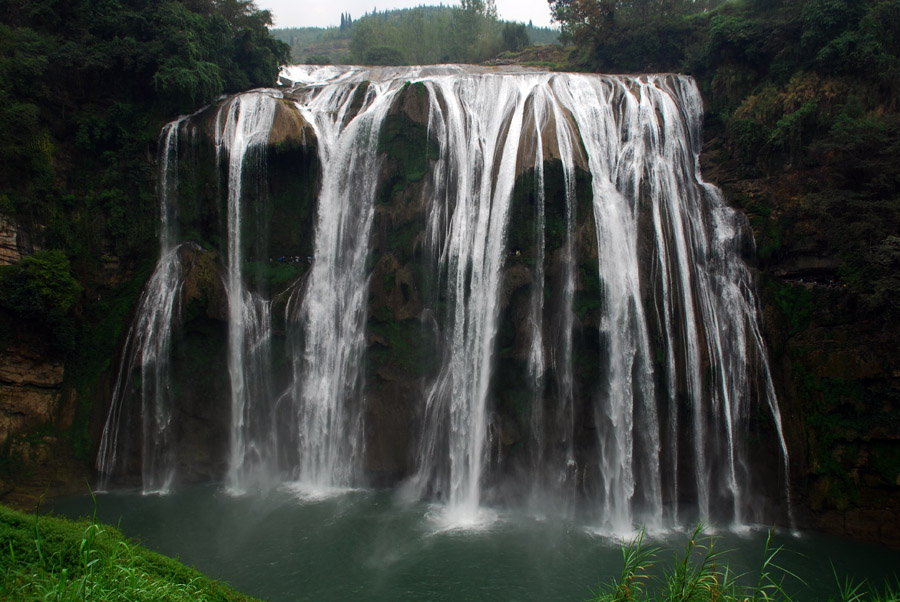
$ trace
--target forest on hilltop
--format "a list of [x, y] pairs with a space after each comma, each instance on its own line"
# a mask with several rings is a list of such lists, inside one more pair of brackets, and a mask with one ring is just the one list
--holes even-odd
[[287, 28], [273, 30], [273, 36], [289, 44], [292, 50], [292, 60], [297, 63], [320, 64], [355, 64], [388, 65], [450, 63], [479, 63], [493, 58], [502, 53], [517, 51], [533, 44], [553, 44], [559, 35], [557, 30], [499, 20], [492, 1], [463, 1], [460, 6], [425, 6], [368, 13], [356, 19], [351, 15], [342, 15], [340, 27], [324, 28]]

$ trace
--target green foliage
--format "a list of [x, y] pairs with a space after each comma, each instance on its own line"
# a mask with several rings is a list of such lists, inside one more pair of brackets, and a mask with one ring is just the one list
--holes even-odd
[[72, 309], [78, 301], [83, 288], [72, 275], [68, 258], [60, 251], [51, 251], [38, 252], [21, 260], [16, 265], [0, 267], [0, 306], [14, 312], [24, 319], [34, 321], [47, 329], [57, 347], [67, 350], [74, 344], [74, 328], [72, 320]]
[[27, 317], [43, 317], [53, 315], [65, 315], [76, 303], [81, 292], [81, 285], [72, 277], [69, 261], [61, 251], [39, 251], [32, 255], [24, 258], [14, 265], [0, 267], [0, 305]]
[[414, 377], [423, 376], [433, 371], [437, 364], [434, 336], [430, 328], [417, 319], [397, 321], [389, 317], [387, 307], [368, 322], [368, 331], [373, 334], [380, 343], [369, 348], [369, 368], [376, 371], [383, 366], [396, 366]]
[[522, 49], [530, 44], [526, 25], [517, 23], [507, 23], [503, 26], [502, 33], [502, 50], [507, 51], [517, 51]]
[[493, 3], [480, 0], [467, 0], [458, 7], [442, 6], [421, 7], [368, 14], [353, 22], [352, 35], [348, 46], [353, 60], [365, 64], [429, 64], [453, 62], [480, 62], [494, 57], [502, 51], [518, 50], [532, 43], [529, 34], [546, 40], [548, 32], [514, 23], [505, 23], [498, 20]]
[[48, 42], [33, 31], [9, 27], [0, 22], [0, 131], [4, 132], [0, 140], [0, 193], [12, 200], [13, 209], [25, 205], [28, 197], [42, 197], [53, 184], [54, 170], [52, 162], [54, 148], [46, 126], [42, 121], [40, 104], [48, 93], [42, 80], [49, 68]]
[[853, 31], [866, 11], [865, 1], [859, 0], [807, 0], [802, 7], [802, 23], [801, 46], [823, 66], [836, 66], [840, 60], [837, 55], [843, 54], [854, 35]]
[[95, 519], [75, 522], [53, 517], [30, 516], [0, 506], [0, 541], [4, 542], [0, 555], [0, 596], [5, 600], [52, 600], [57, 602], [80, 601], [145, 601], [252, 602], [251, 598], [242, 595], [169, 558], [148, 550], [126, 539], [116, 529], [97, 523]]
[[64, 3], [11, 0], [0, 5], [0, 126], [5, 134], [0, 141], [0, 193], [5, 211], [40, 247], [64, 250], [72, 260], [74, 274], [83, 281], [95, 275], [99, 257], [105, 253], [126, 257], [151, 252], [157, 222], [152, 157], [159, 129], [174, 113], [191, 111], [222, 93], [273, 83], [280, 64], [287, 61], [287, 46], [267, 36], [271, 15], [245, 0], [133, 2], [110, 0], [99, 5], [88, 0], [72, 0]]
[[280, 65], [287, 62], [288, 46], [268, 36], [271, 15], [248, 0], [161, 0], [153, 3], [124, 0], [8, 0], [0, 4], [0, 182], [0, 209], [16, 226], [28, 246], [45, 249], [1, 271], [0, 306], [44, 330], [58, 348], [67, 352], [66, 386], [76, 390], [78, 401], [75, 425], [67, 435], [79, 458], [87, 462], [91, 447], [88, 425], [98, 382], [114, 356], [154, 258], [158, 217], [153, 158], [161, 126], [180, 112], [190, 112], [221, 94], [274, 83]]
[[659, 552], [658, 548], [644, 548], [645, 531], [641, 530], [638, 535], [622, 547], [623, 561], [623, 567], [622, 572], [618, 580], [613, 582], [605, 591], [601, 590], [593, 600], [597, 602], [622, 602], [643, 599], [647, 594], [647, 589], [651, 577], [649, 572], [655, 563], [655, 557]]
[[[795, 599], [807, 599], [802, 579], [776, 563], [784, 547], [774, 547], [771, 531], [764, 547], [760, 567], [753, 585], [745, 584], [747, 576], [739, 576], [728, 569], [727, 554], [717, 549], [714, 537], [702, 537], [703, 525], [695, 529], [680, 556], [676, 555], [672, 563], [664, 566], [661, 577], [653, 573], [650, 568], [659, 563], [660, 550], [656, 548], [645, 548], [643, 532], [623, 546], [623, 569], [620, 578], [607, 586], [601, 586], [590, 602], [636, 602], [647, 601], [676, 602], [790, 602]], [[900, 591], [888, 582], [880, 589], [867, 583], [847, 579], [843, 581], [835, 574], [837, 596], [828, 599], [834, 602], [897, 602], [900, 598]], [[790, 593], [785, 586], [786, 581], [794, 581], [797, 594]]]
[[366, 49], [362, 63], [369, 65], [398, 65], [403, 64], [404, 60], [403, 55], [400, 51], [395, 48], [387, 46], [377, 46]]
[[349, 42], [352, 30], [352, 21], [346, 21], [343, 28], [334, 27], [324, 28], [294, 28], [272, 29], [272, 36], [289, 45], [291, 60], [294, 63], [319, 64], [342, 64], [350, 62]]

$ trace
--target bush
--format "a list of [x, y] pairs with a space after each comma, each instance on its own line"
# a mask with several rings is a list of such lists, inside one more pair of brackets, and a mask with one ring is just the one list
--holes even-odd
[[404, 63], [403, 57], [400, 51], [394, 48], [385, 46], [378, 46], [369, 49], [365, 54], [365, 63], [369, 65], [378, 65], [382, 66], [395, 65], [400, 65]]
[[39, 251], [32, 255], [24, 258], [14, 265], [0, 268], [0, 305], [26, 317], [43, 319], [49, 316], [65, 316], [78, 300], [82, 287], [71, 274], [69, 261], [60, 250]]
[[71, 317], [71, 311], [79, 299], [82, 288], [72, 275], [68, 258], [60, 251], [40, 251], [19, 261], [16, 265], [0, 267], [0, 306], [14, 312], [23, 318], [33, 320], [50, 330], [57, 348], [69, 349], [74, 342], [74, 328]]

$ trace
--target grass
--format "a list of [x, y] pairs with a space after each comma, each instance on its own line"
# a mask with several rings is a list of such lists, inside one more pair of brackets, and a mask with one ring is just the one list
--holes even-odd
[[254, 602], [253, 598], [242, 595], [175, 560], [151, 551], [127, 539], [115, 529], [98, 523], [95, 519], [74, 521], [53, 517], [23, 514], [0, 505], [0, 600], [8, 601], [101, 602], [178, 601], [193, 602]]
[[[623, 546], [623, 569], [620, 577], [611, 583], [601, 586], [590, 602], [792, 602], [796, 599], [782, 587], [786, 579], [795, 580], [800, 586], [805, 585], [800, 578], [774, 563], [782, 547], [773, 548], [771, 532], [765, 546], [761, 568], [754, 580], [748, 575], [738, 575], [730, 570], [725, 560], [727, 552], [716, 549], [714, 537], [701, 538], [703, 525], [695, 529], [681, 556], [676, 555], [671, 564], [664, 567], [661, 573], [651, 569], [659, 564], [660, 548], [647, 548], [644, 544], [644, 532], [640, 533], [630, 542]], [[837, 595], [827, 602], [900, 602], [900, 581], [885, 585], [882, 590], [871, 588], [865, 581], [841, 580], [835, 571]], [[753, 585], [747, 585], [747, 581], [754, 581]]]

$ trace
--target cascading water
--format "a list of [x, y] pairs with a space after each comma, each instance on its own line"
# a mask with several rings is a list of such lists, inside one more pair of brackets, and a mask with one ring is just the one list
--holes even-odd
[[[271, 321], [268, 301], [247, 290], [242, 273], [244, 257], [242, 246], [242, 212], [244, 208], [246, 163], [252, 159], [260, 160], [271, 130], [277, 100], [273, 91], [248, 93], [235, 97], [219, 111], [216, 130], [217, 159], [226, 154], [227, 172], [227, 231], [228, 235], [226, 289], [228, 301], [228, 370], [231, 386], [231, 442], [226, 486], [233, 493], [244, 493], [248, 487], [265, 485], [275, 451], [275, 441], [272, 435], [271, 392], [267, 380], [269, 368], [269, 341], [271, 334]], [[261, 178], [261, 167], [257, 163], [257, 178]]]
[[[572, 364], [573, 299], [575, 283], [574, 236], [576, 195], [575, 180], [576, 135], [558, 103], [554, 102], [548, 88], [534, 88], [532, 97], [534, 149], [535, 188], [537, 216], [536, 244], [538, 251], [530, 303], [534, 333], [529, 356], [529, 373], [533, 376], [534, 400], [530, 427], [535, 438], [533, 503], [538, 509], [547, 506], [550, 498], [563, 503], [563, 512], [570, 512], [572, 503], [571, 469], [576, 465], [573, 438], [574, 430]], [[546, 241], [545, 144], [550, 148], [554, 145], [561, 162], [564, 182], [562, 203], [565, 209], [563, 219], [565, 236], [562, 248], [551, 262], [556, 263], [561, 277], [548, 307], [545, 293], [546, 279]], [[545, 376], [545, 363], [553, 375], [550, 396], [540, 376]], [[553, 399], [556, 406], [545, 409], [546, 398]], [[549, 330], [549, 341], [542, 335], [545, 329]], [[550, 358], [544, 359], [546, 345]]]
[[[586, 509], [590, 521], [606, 532], [629, 532], [639, 523], [651, 528], [710, 518], [746, 523], [749, 453], [745, 441], [752, 407], [770, 412], [787, 484], [787, 452], [757, 316], [751, 275], [737, 253], [743, 226], [715, 188], [701, 181], [698, 164], [701, 110], [699, 92], [691, 79], [678, 76], [623, 77], [507, 72], [449, 66], [427, 69], [293, 68], [283, 77], [297, 82], [291, 90], [250, 92], [223, 103], [215, 127], [217, 155], [228, 170], [226, 276], [232, 424], [226, 485], [240, 493], [268, 478], [290, 481], [306, 492], [348, 487], [365, 482], [366, 432], [367, 394], [367, 324], [376, 197], [391, 200], [379, 179], [384, 164], [382, 126], [401, 104], [418, 102], [434, 153], [426, 149], [427, 174], [416, 189], [425, 211], [419, 259], [430, 289], [418, 316], [437, 336], [436, 368], [421, 377], [415, 435], [408, 453], [416, 462], [406, 474], [408, 491], [445, 503], [444, 520], [453, 525], [478, 521], [483, 504], [510, 501], [492, 487], [513, 472], [528, 505]], [[287, 385], [277, 390], [268, 375], [273, 370], [271, 301], [248, 289], [243, 277], [242, 222], [250, 172], [264, 176], [263, 154], [277, 113], [288, 101], [315, 136], [320, 165], [314, 248], [305, 277], [295, 280], [285, 309], [286, 351], [292, 370]], [[500, 414], [498, 364], [520, 367], [526, 414], [513, 437]], [[169, 343], [164, 327], [139, 335], [147, 321], [172, 322], [143, 301], [128, 345], [166, 355]], [[101, 448], [100, 472], [114, 472], [121, 402], [114, 400]], [[513, 470], [505, 451], [510, 437], [530, 449]], [[511, 319], [516, 339], [503, 353], [497, 348], [498, 332]], [[516, 194], [519, 178], [531, 173], [528, 208]], [[122, 363], [149, 368], [157, 360], [135, 356]], [[150, 290], [177, 291], [177, 273], [172, 283], [148, 284]], [[144, 463], [165, 464], [166, 460], [145, 447]], [[146, 470], [144, 488], [164, 488]], [[170, 242], [161, 236], [162, 271]], [[525, 291], [520, 307], [510, 300], [518, 289]], [[512, 222], [529, 214], [527, 228]], [[171, 171], [166, 153], [160, 173]], [[510, 227], [519, 245], [511, 248]]]
[[[438, 492], [448, 503], [448, 519], [452, 522], [477, 520], [487, 432], [486, 406], [497, 314], [497, 300], [503, 263], [506, 221], [516, 170], [516, 161], [523, 121], [526, 80], [519, 81], [520, 87], [501, 78], [454, 78], [427, 80], [432, 118], [438, 122], [440, 153], [451, 182], [442, 183], [450, 189], [447, 209], [437, 209], [448, 218], [442, 238], [434, 238], [440, 263], [437, 267], [450, 300], [446, 318], [450, 324], [444, 330], [445, 359], [438, 376], [426, 394], [426, 421], [418, 480], [421, 491], [427, 487]], [[438, 450], [434, 442], [446, 440], [448, 449]], [[450, 435], [439, 432], [448, 427]]]
[[293, 354], [293, 384], [289, 390], [295, 411], [299, 444], [299, 466], [294, 470], [299, 490], [314, 492], [351, 486], [358, 478], [362, 447], [361, 376], [360, 365], [365, 343], [365, 314], [367, 295], [366, 263], [380, 160], [378, 152], [379, 131], [399, 85], [382, 84], [360, 85], [354, 82], [310, 89], [299, 95], [296, 105], [316, 134], [323, 171], [311, 273], [302, 299], [292, 299], [288, 306], [288, 322], [293, 324], [296, 332]]
[[130, 329], [125, 344], [108, 416], [103, 429], [96, 465], [100, 478], [99, 489], [107, 489], [110, 478], [115, 474], [120, 456], [125, 455], [120, 448], [119, 436], [128, 421], [128, 411], [124, 406], [133, 386], [132, 378], [136, 371], [140, 370], [142, 487], [145, 493], [164, 493], [170, 490], [174, 476], [172, 429], [172, 401], [170, 393], [170, 360], [172, 325], [177, 313], [182, 282], [182, 266], [178, 246], [173, 246], [174, 213], [177, 190], [178, 133], [186, 118], [167, 124], [160, 135], [159, 170], [160, 228], [160, 258], [141, 296], [135, 320]]

